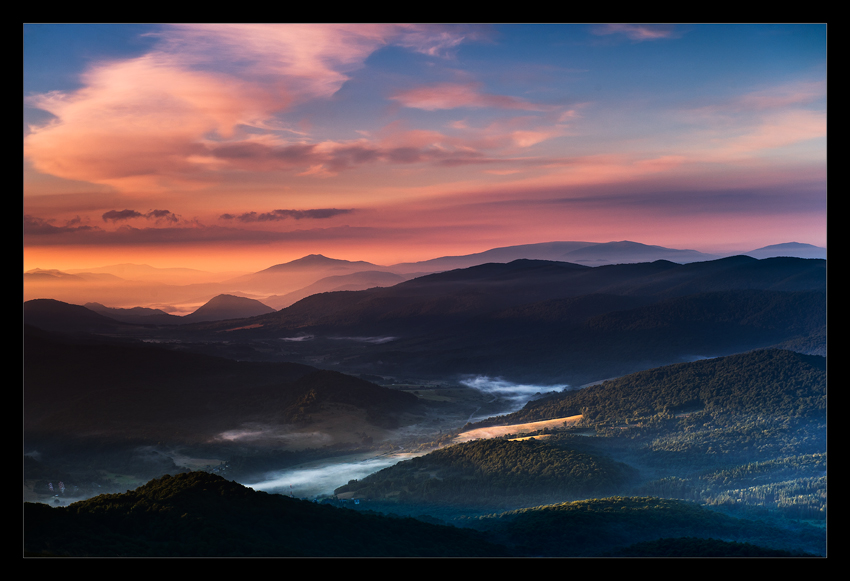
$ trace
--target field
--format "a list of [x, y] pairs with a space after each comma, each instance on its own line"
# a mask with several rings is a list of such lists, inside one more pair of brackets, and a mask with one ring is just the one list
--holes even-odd
[[461, 443], [471, 441], [477, 439], [503, 437], [510, 434], [520, 434], [532, 432], [536, 432], [547, 429], [562, 429], [574, 426], [583, 419], [581, 415], [575, 415], [567, 417], [517, 424], [479, 428], [460, 433], [455, 440], [455, 443]]

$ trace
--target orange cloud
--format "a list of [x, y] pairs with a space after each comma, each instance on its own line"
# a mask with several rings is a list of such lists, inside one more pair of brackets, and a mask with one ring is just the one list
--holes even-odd
[[[273, 151], [277, 164], [320, 174], [321, 163], [309, 158], [311, 145], [304, 143], [305, 133], [281, 125], [274, 116], [298, 102], [332, 96], [373, 51], [393, 41], [423, 52], [437, 54], [463, 40], [463, 31], [426, 26], [305, 24], [289, 25], [241, 24], [174, 25], [162, 32], [156, 50], [139, 58], [95, 64], [83, 77], [82, 89], [67, 93], [54, 92], [30, 98], [29, 104], [54, 114], [54, 122], [31, 129], [25, 139], [25, 157], [37, 171], [63, 178], [110, 185], [123, 190], [164, 190], [176, 186], [191, 188], [214, 180], [217, 173], [231, 169], [257, 168], [258, 151]], [[293, 144], [275, 136], [247, 135], [246, 126], [263, 131], [295, 133], [303, 142]]]
[[191, 174], [200, 168], [190, 158], [206, 153], [202, 137], [213, 132], [225, 138], [234, 135], [237, 125], [285, 106], [289, 100], [284, 92], [273, 94], [266, 90], [213, 73], [192, 71], [174, 66], [156, 55], [149, 55], [136, 59], [112, 63], [95, 68], [84, 77], [85, 87], [72, 94], [52, 93], [30, 99], [33, 105], [51, 112], [57, 119], [46, 126], [33, 129], [25, 139], [25, 155], [38, 171], [69, 179], [82, 180], [119, 186], [126, 177]]

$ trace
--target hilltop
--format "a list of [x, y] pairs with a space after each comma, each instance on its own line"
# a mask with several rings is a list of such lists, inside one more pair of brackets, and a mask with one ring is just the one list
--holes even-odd
[[402, 502], [428, 504], [483, 505], [496, 506], [570, 499], [609, 494], [627, 485], [636, 476], [630, 468], [607, 457], [576, 450], [566, 441], [550, 441], [493, 439], [476, 441], [447, 447], [392, 466], [358, 481], [353, 481], [335, 490], [335, 494], [366, 498], [392, 498]]
[[30, 556], [49, 554], [53, 556], [155, 556], [209, 557], [244, 556], [268, 557], [379, 556], [505, 556], [509, 553], [503, 548], [486, 541], [478, 533], [418, 521], [365, 514], [252, 490], [214, 475], [197, 472], [162, 477], [124, 494], [103, 495], [62, 508], [30, 503], [24, 505], [24, 548]]

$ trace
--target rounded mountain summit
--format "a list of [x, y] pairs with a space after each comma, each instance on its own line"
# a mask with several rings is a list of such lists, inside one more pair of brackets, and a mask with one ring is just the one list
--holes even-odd
[[212, 299], [192, 313], [183, 317], [184, 322], [204, 322], [251, 317], [276, 312], [274, 309], [254, 299], [226, 294], [220, 294]]

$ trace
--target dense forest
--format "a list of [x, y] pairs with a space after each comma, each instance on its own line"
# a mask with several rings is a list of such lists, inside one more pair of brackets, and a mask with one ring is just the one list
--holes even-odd
[[530, 555], [571, 557], [608, 554], [618, 547], [667, 538], [695, 537], [752, 544], [777, 550], [795, 552], [818, 552], [824, 541], [823, 535], [814, 529], [792, 530], [773, 526], [760, 521], [741, 519], [710, 510], [689, 502], [649, 497], [611, 497], [528, 508], [469, 519], [469, 526], [488, 533], [491, 537], [511, 547], [515, 551]]
[[624, 486], [635, 477], [634, 471], [626, 465], [607, 458], [571, 449], [565, 442], [552, 443], [532, 440], [517, 441], [495, 439], [475, 441], [448, 447], [380, 471], [360, 481], [353, 481], [335, 490], [338, 495], [350, 493], [363, 498], [396, 498], [401, 502], [477, 505], [515, 505], [519, 502], [544, 502], [609, 494]]
[[759, 417], [775, 417], [824, 419], [826, 411], [826, 363], [823, 357], [805, 355], [783, 350], [767, 349], [725, 357], [661, 367], [640, 372], [579, 390], [556, 393], [528, 403], [523, 409], [507, 416], [493, 417], [466, 427], [471, 428], [527, 422], [582, 414], [586, 423], [596, 426], [691, 412], [718, 413], [725, 415], [751, 415]]
[[509, 554], [505, 548], [486, 541], [483, 535], [471, 531], [425, 523], [412, 519], [398, 519], [366, 514], [253, 490], [210, 474], [196, 472], [160, 478], [128, 493], [102, 495], [61, 508], [52, 508], [44, 504], [24, 503], [25, 534], [24, 548], [30, 556], [232, 556], [503, 556]]
[[24, 401], [25, 435], [30, 442], [60, 434], [62, 441], [90, 432], [93, 425], [103, 437], [146, 439], [152, 441], [205, 441], [217, 433], [245, 422], [288, 423], [308, 422], [313, 415], [330, 406], [347, 406], [363, 410], [368, 423], [382, 427], [395, 427], [399, 413], [420, 411], [419, 400], [412, 394], [385, 388], [353, 376], [300, 364], [235, 361], [224, 358], [100, 337], [91, 337], [84, 341], [71, 341], [66, 337], [25, 325], [23, 342], [28, 354], [24, 362], [25, 386]]
[[516, 413], [469, 425], [465, 429], [501, 424], [511, 425], [583, 414], [582, 420], [576, 427], [548, 428], [537, 434], [537, 440], [513, 441], [513, 435], [455, 445], [401, 463], [337, 489], [336, 493], [381, 501], [388, 509], [412, 514], [426, 509], [452, 523], [457, 513], [444, 509], [445, 504], [477, 510], [486, 505], [506, 508], [597, 497], [607, 494], [653, 496], [692, 501], [739, 515], [783, 521], [795, 520], [824, 521], [826, 514], [826, 383], [824, 358], [777, 350], [763, 350], [721, 358], [679, 364], [641, 372], [580, 390], [550, 394], [531, 402]]
[[103, 495], [59, 509], [36, 503], [24, 503], [25, 536], [24, 547], [26, 556], [81, 557], [112, 556], [135, 557], [276, 556], [299, 557], [354, 556], [425, 556], [429, 557], [472, 556], [611, 556], [687, 554], [691, 556], [800, 556], [816, 554], [824, 539], [811, 531], [790, 531], [763, 523], [730, 517], [686, 502], [649, 498], [610, 498], [558, 504], [467, 519], [464, 529], [415, 520], [367, 513], [259, 492], [210, 474], [197, 472], [160, 478], [128, 493]]
[[[513, 435], [446, 446], [337, 488], [337, 497], [362, 499], [356, 511], [260, 493], [200, 471], [158, 479], [125, 494], [102, 495], [62, 508], [25, 504], [25, 545], [34, 554], [73, 555], [261, 555], [265, 556], [426, 555], [616, 556], [691, 553], [776, 556], [825, 553], [825, 530], [811, 525], [826, 516], [826, 422], [825, 359], [772, 349], [657, 368], [579, 390], [554, 393], [530, 402], [519, 412], [488, 421], [505, 425], [582, 414], [580, 425], [548, 428], [530, 438]], [[291, 384], [301, 386], [299, 403], [306, 411], [326, 397], [342, 402], [362, 386], [361, 406], [377, 386], [352, 378], [336, 385], [337, 374], [308, 370]], [[263, 470], [280, 463], [291, 464], [312, 454], [270, 450], [258, 456], [234, 456], [229, 466], [234, 474]], [[43, 477], [41, 464], [29, 461], [30, 476]], [[705, 545], [694, 538], [716, 540]]]

